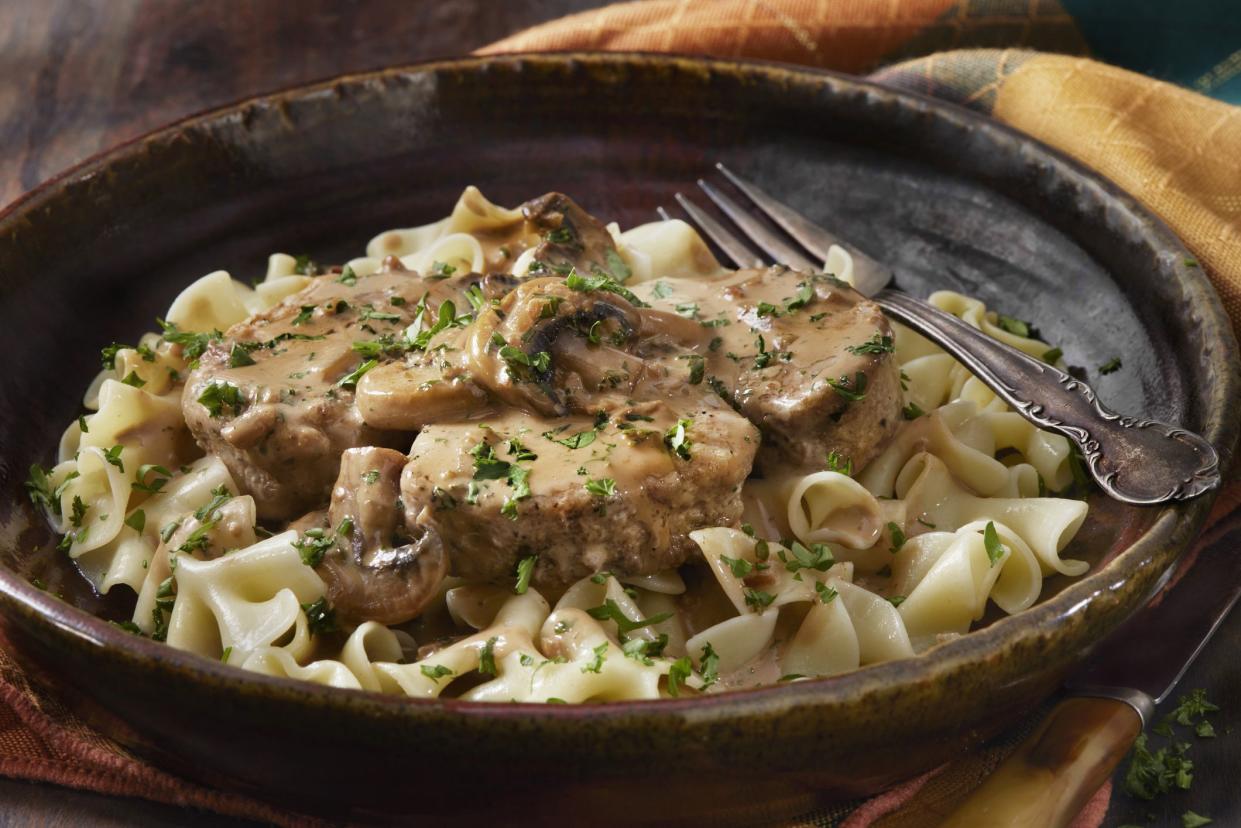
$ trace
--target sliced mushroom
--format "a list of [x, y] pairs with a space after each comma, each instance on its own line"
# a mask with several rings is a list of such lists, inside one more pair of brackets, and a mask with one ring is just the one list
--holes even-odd
[[571, 412], [589, 410], [595, 392], [634, 385], [643, 374], [644, 362], [621, 348], [632, 344], [644, 322], [636, 308], [620, 295], [602, 290], [574, 290], [557, 278], [541, 278], [524, 283], [506, 297], [499, 312], [489, 309], [481, 315], [469, 337], [468, 351], [472, 378], [509, 405], [548, 416], [563, 416]]
[[389, 430], [414, 431], [432, 423], [466, 419], [487, 406], [487, 395], [466, 376], [448, 377], [440, 366], [434, 364], [410, 365], [403, 362], [392, 362], [377, 367], [366, 373], [357, 384], [356, 401], [363, 420], [368, 426]]
[[401, 623], [417, 616], [436, 593], [448, 570], [448, 559], [438, 534], [434, 530], [419, 527], [411, 531], [405, 528], [399, 488], [400, 475], [407, 457], [391, 449], [367, 447], [350, 449], [342, 455], [341, 470], [332, 493], [328, 516], [340, 539], [325, 555], [316, 570], [327, 584], [327, 597], [341, 620], [354, 625], [370, 620], [387, 625]]

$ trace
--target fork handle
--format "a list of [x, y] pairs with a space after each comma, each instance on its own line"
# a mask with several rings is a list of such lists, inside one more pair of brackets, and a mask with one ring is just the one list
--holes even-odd
[[1145, 505], [1192, 498], [1217, 487], [1220, 483], [1219, 456], [1211, 444], [1198, 435], [1171, 424], [1117, 414], [1102, 404], [1088, 384], [989, 336], [960, 319], [910, 295], [887, 288], [872, 297], [887, 314], [931, 340], [953, 356], [1023, 417], [1038, 427], [1064, 435], [1078, 447], [1093, 478], [1108, 495], [1124, 502]]

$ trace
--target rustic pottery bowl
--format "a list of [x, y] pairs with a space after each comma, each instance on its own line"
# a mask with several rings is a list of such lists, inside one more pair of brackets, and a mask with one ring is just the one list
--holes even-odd
[[95, 597], [63, 557], [21, 491], [28, 465], [49, 460], [107, 341], [133, 339], [194, 277], [222, 266], [243, 280], [261, 274], [266, 254], [279, 249], [341, 261], [379, 230], [443, 216], [466, 183], [510, 205], [553, 188], [570, 193], [596, 215], [628, 224], [644, 221], [719, 159], [757, 179], [815, 218], [895, 265], [903, 287], [923, 295], [938, 286], [966, 290], [1000, 310], [1034, 321], [1072, 364], [1092, 367], [1122, 355], [1124, 370], [1092, 380], [1115, 408], [1179, 422], [1206, 435], [1230, 461], [1237, 437], [1237, 342], [1208, 282], [1173, 235], [1124, 193], [1046, 147], [960, 108], [837, 75], [775, 65], [618, 54], [562, 54], [447, 61], [354, 76], [264, 97], [176, 124], [99, 156], [36, 190], [0, 214], [0, 350], [7, 361], [0, 399], [0, 606], [11, 651], [107, 733], [165, 768], [305, 811], [344, 817], [450, 813], [463, 822], [551, 817], [594, 822], [755, 821], [833, 799], [874, 792], [959, 753], [998, 730], [1050, 693], [1070, 667], [1140, 604], [1193, 537], [1208, 511], [1209, 497], [1169, 508], [1133, 508], [1095, 498], [1090, 519], [1070, 552], [1093, 562], [1092, 572], [1077, 581], [1051, 580], [1043, 604], [914, 659], [873, 666], [845, 676], [705, 698], [586, 706], [499, 705], [409, 700], [254, 676], [126, 634], [94, 616], [125, 617], [126, 596]]

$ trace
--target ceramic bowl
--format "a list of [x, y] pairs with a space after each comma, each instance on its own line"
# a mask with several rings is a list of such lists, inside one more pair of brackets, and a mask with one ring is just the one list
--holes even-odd
[[1202, 525], [1210, 498], [1166, 508], [1134, 508], [1098, 499], [1070, 554], [1091, 560], [1092, 572], [1078, 580], [1050, 579], [1043, 603], [913, 659], [877, 665], [838, 677], [694, 699], [578, 706], [500, 705], [404, 699], [255, 676], [125, 634], [95, 616], [125, 617], [127, 596], [94, 597], [51, 540], [21, 489], [30, 463], [47, 461], [97, 367], [99, 346], [147, 330], [183, 285], [219, 267], [244, 280], [262, 274], [266, 255], [276, 249], [343, 261], [380, 230], [444, 216], [463, 187], [473, 182], [497, 202], [513, 204], [551, 189], [566, 191], [597, 216], [630, 224], [646, 221], [721, 159], [895, 267], [902, 287], [923, 295], [938, 287], [964, 290], [1009, 314], [1032, 320], [1072, 363], [1090, 368], [1122, 355], [1124, 370], [1095, 379], [1101, 396], [1120, 410], [1160, 417], [1206, 434], [1228, 462], [1237, 440], [1238, 346], [1210, 284], [1169, 230], [1113, 185], [1030, 139], [955, 106], [838, 75], [777, 65], [624, 54], [560, 54], [454, 60], [352, 76], [249, 101], [178, 123], [101, 155], [33, 191], [0, 215], [0, 349], [6, 363], [0, 399], [0, 609], [12, 651], [105, 732], [162, 767], [304, 811], [343, 817], [449, 813], [462, 822], [539, 817], [626, 824], [696, 820], [751, 822], [883, 788], [942, 762], [1001, 729], [1054, 690], [1064, 673], [1141, 603]]

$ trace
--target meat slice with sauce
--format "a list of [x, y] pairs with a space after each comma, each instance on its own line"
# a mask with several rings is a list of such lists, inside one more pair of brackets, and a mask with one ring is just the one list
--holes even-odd
[[535, 556], [533, 579], [538, 586], [555, 589], [602, 570], [622, 575], [650, 574], [680, 565], [697, 552], [687, 533], [703, 526], [736, 525], [742, 513], [740, 489], [751, 468], [759, 437], [751, 425], [721, 402], [702, 395], [694, 407], [656, 401], [605, 409], [607, 419], [576, 416], [547, 419], [511, 409], [485, 421], [427, 426], [416, 438], [400, 484], [410, 529], [433, 529], [443, 541], [453, 574], [470, 579], [499, 581], [513, 577], [520, 560]]
[[[367, 425], [354, 405], [354, 389], [359, 375], [384, 358], [385, 348], [399, 341], [427, 287], [423, 280], [397, 266], [353, 280], [335, 273], [317, 277], [308, 287], [276, 306], [228, 329], [223, 339], [210, 345], [188, 378], [181, 403], [187, 423], [201, 448], [221, 458], [244, 491], [254, 496], [260, 518], [288, 519], [325, 504], [338, 471], [342, 452], [354, 446], [407, 446], [410, 435]], [[355, 349], [354, 342], [376, 343], [373, 357]]]
[[739, 271], [704, 280], [664, 279], [635, 286], [633, 291], [657, 308], [670, 310], [697, 323], [695, 339], [682, 341], [704, 357], [706, 381], [761, 430], [764, 439], [759, 461], [765, 473], [803, 471], [823, 468], [831, 451], [858, 470], [867, 464], [900, 423], [902, 402], [899, 369], [892, 356], [892, 331], [880, 308], [837, 279], [823, 274], [811, 274], [780, 267]]

